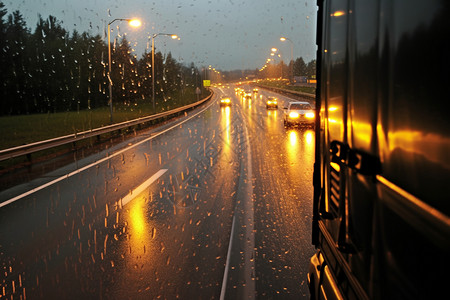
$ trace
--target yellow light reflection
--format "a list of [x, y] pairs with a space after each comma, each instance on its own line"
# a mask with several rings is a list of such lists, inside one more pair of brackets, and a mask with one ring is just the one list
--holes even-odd
[[389, 149], [391, 152], [398, 148], [408, 152], [422, 155], [430, 161], [437, 163], [446, 168], [450, 169], [450, 139], [434, 133], [426, 133], [419, 131], [403, 130], [393, 132], [389, 132], [388, 137]]
[[231, 108], [227, 106], [221, 109], [222, 116], [221, 121], [221, 126], [224, 137], [223, 136], [224, 142], [224, 144], [222, 150], [223, 154], [228, 155], [231, 151], [231, 122]]
[[226, 107], [225, 110], [226, 129], [226, 139], [229, 145], [230, 141], [230, 107]]
[[345, 15], [345, 12], [343, 11], [337, 11], [332, 14], [330, 15], [333, 17], [339, 17]]
[[296, 130], [289, 130], [288, 133], [286, 143], [287, 164], [288, 168], [289, 176], [291, 176], [295, 177], [298, 171], [299, 158], [302, 158], [299, 154], [300, 150], [299, 149], [299, 132]]
[[145, 238], [144, 233], [146, 233], [146, 226], [144, 214], [142, 204], [139, 204], [143, 201], [139, 198], [132, 200], [136, 202], [134, 203], [140, 203], [137, 205], [133, 205], [130, 210], [130, 229], [133, 234], [134, 238], [136, 238], [137, 237], [140, 241], [144, 236]]
[[353, 133], [353, 137], [355, 145], [357, 148], [361, 148], [366, 150], [370, 150], [371, 143], [372, 139], [372, 129], [373, 131], [371, 124], [367, 123], [359, 122], [354, 121], [353, 123], [352, 121]]
[[335, 106], [330, 106], [328, 109], [328, 111], [333, 112], [339, 109]]
[[308, 145], [312, 145], [314, 141], [313, 139], [313, 135], [311, 131], [307, 131], [306, 133], [305, 131], [305, 138], [306, 142]]
[[302, 129], [290, 129], [287, 133], [285, 144], [286, 152], [286, 162], [288, 167], [288, 171], [289, 175], [293, 178], [298, 178], [298, 176], [305, 176], [308, 180], [312, 178], [314, 160], [315, 138], [315, 134], [314, 130], [300, 128]]
[[330, 139], [341, 140], [343, 139], [344, 130], [343, 109], [342, 111], [343, 96], [337, 96], [329, 99], [330, 105], [327, 114], [328, 125], [328, 129], [330, 137]]
[[268, 115], [271, 119], [272, 120], [277, 120], [277, 110], [268, 110]]
[[302, 144], [302, 148], [301, 150], [303, 154], [304, 152], [304, 158], [306, 165], [312, 166], [314, 163], [314, 159], [315, 139], [315, 134], [314, 130], [306, 130], [308, 131], [304, 132], [304, 138], [303, 136], [304, 141]]
[[278, 118], [277, 117], [277, 111], [275, 110], [267, 110], [267, 118], [265, 118], [265, 121], [267, 125], [266, 127], [267, 129], [266, 134], [272, 138], [277, 135], [279, 134], [279, 130], [280, 123]]
[[289, 133], [289, 141], [291, 146], [295, 147], [297, 144], [298, 139], [298, 135], [297, 131], [293, 130], [292, 129]]
[[146, 188], [143, 192], [136, 194], [134, 198], [124, 204], [118, 212], [116, 232], [113, 238], [113, 242], [118, 250], [114, 250], [115, 254], [110, 251], [107, 259], [111, 261], [111, 265], [114, 267], [117, 274], [121, 274], [120, 280], [116, 281], [114, 288], [118, 290], [125, 290], [130, 282], [134, 282], [140, 280], [142, 274], [152, 274], [162, 259], [162, 254], [160, 250], [159, 231], [161, 227], [159, 221], [153, 219], [149, 216], [152, 209], [149, 204], [152, 200], [152, 188], [148, 189]]

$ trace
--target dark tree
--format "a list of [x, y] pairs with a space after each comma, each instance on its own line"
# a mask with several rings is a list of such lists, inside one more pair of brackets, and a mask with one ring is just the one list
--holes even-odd
[[306, 69], [305, 76], [308, 76], [310, 78], [316, 75], [316, 60], [312, 60], [307, 64]]
[[[0, 116], [14, 114], [47, 113], [66, 111], [75, 111], [106, 106], [108, 102], [108, 53], [107, 44], [99, 35], [93, 36], [86, 32], [73, 31], [71, 34], [63, 28], [62, 23], [53, 16], [44, 19], [40, 16], [34, 30], [28, 29], [22, 16], [18, 10], [9, 16], [1, 1], [0, 4], [0, 61], [2, 68], [0, 75]], [[155, 54], [155, 66], [151, 62], [151, 53], [146, 53], [138, 60], [133, 54], [129, 43], [125, 37], [120, 42], [112, 41], [112, 68], [111, 77], [113, 84], [113, 105], [126, 105], [148, 103], [152, 98], [152, 67], [155, 72], [155, 90], [156, 100], [166, 108], [181, 104], [178, 100], [189, 90], [192, 97], [191, 101], [195, 101], [195, 87], [202, 85], [199, 72], [193, 64], [188, 68], [178, 63], [169, 52], [165, 58], [160, 51]]]
[[36, 77], [34, 83], [34, 95], [37, 112], [54, 112], [68, 110], [70, 109], [70, 98], [63, 92], [68, 82], [65, 61], [65, 53], [68, 36], [67, 32], [63, 29], [60, 22], [54, 16], [50, 16], [46, 21], [40, 18], [36, 27], [33, 37], [34, 63], [34, 70]]
[[303, 59], [302, 57], [298, 58], [297, 58], [294, 63], [293, 70], [294, 76], [306, 76], [306, 64]]
[[111, 77], [113, 84], [113, 102], [128, 105], [136, 102], [138, 83], [137, 60], [133, 57], [131, 55], [132, 50], [125, 36], [117, 47], [112, 47], [112, 71]]
[[157, 103], [161, 101], [158, 101], [163, 98], [164, 91], [163, 86], [163, 77], [164, 69], [163, 60], [163, 56], [161, 52], [155, 52], [155, 66], [151, 66], [155, 68], [154, 75], [155, 73], [155, 95]]
[[27, 41], [29, 38], [29, 33], [26, 27], [26, 23], [19, 11], [15, 11], [13, 14], [8, 16], [8, 20], [6, 34], [6, 42], [8, 51], [6, 55], [7, 60], [4, 66], [4, 72], [9, 75], [6, 79], [6, 92], [8, 96], [5, 100], [9, 108], [8, 113], [14, 113], [18, 114], [23, 113], [29, 113], [31, 103], [29, 103], [27, 93], [30, 89], [29, 76], [30, 67], [27, 53], [28, 49]]
[[147, 99], [151, 99], [152, 95], [152, 56], [151, 52], [149, 53], [145, 52], [142, 57], [138, 62], [138, 72], [140, 80], [138, 88], [139, 92], [140, 99], [143, 100]]
[[171, 52], [169, 52], [166, 57], [164, 62], [163, 77], [162, 87], [163, 87], [164, 94], [168, 95], [172, 95], [178, 90], [180, 90], [181, 82], [181, 72], [179, 64], [173, 58]]

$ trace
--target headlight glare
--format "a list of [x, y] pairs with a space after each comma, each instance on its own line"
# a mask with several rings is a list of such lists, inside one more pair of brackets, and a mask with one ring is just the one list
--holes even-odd
[[299, 116], [300, 115], [296, 112], [290, 112], [289, 115], [290, 118], [298, 118]]

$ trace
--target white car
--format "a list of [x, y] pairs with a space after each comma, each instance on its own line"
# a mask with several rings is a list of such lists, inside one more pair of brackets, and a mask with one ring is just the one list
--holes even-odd
[[296, 101], [294, 102], [289, 102], [288, 106], [284, 108], [284, 126], [289, 127], [294, 125], [298, 125], [300, 126], [304, 125], [309, 126], [314, 126], [315, 120], [315, 112], [313, 108], [309, 102], [304, 102]]

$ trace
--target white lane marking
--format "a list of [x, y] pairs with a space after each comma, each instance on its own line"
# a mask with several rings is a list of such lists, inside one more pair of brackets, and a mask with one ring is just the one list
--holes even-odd
[[247, 147], [247, 177], [246, 196], [244, 204], [244, 209], [245, 215], [244, 219], [245, 229], [245, 248], [244, 253], [245, 263], [244, 267], [245, 271], [245, 280], [246, 284], [244, 288], [244, 295], [245, 299], [255, 299], [256, 292], [255, 279], [255, 242], [254, 219], [253, 185], [252, 162], [251, 148], [247, 126], [245, 126], [245, 130]]
[[161, 169], [156, 173], [139, 186], [133, 190], [123, 198], [121, 199], [122, 203], [122, 206], [124, 206], [128, 203], [135, 198], [147, 188], [160, 177], [169, 169]]
[[247, 155], [247, 162], [246, 166], [247, 172], [247, 184], [245, 185], [244, 200], [242, 204], [244, 207], [240, 210], [237, 206], [233, 218], [229, 244], [225, 268], [221, 289], [220, 300], [224, 300], [228, 281], [228, 274], [230, 266], [232, 243], [234, 239], [234, 230], [236, 219], [236, 212], [243, 211], [243, 227], [245, 227], [245, 231], [244, 238], [245, 242], [244, 253], [244, 277], [245, 283], [243, 299], [255, 299], [256, 291], [254, 276], [255, 278], [255, 243], [254, 220], [253, 189], [252, 160], [250, 143], [247, 125], [243, 116], [242, 116], [244, 127]]
[[236, 219], [236, 215], [233, 215], [232, 225], [230, 239], [228, 249], [224, 274], [222, 284], [221, 292], [219, 300], [224, 300], [225, 298], [226, 287], [227, 287], [228, 276], [230, 265], [232, 242], [234, 239], [234, 230]]
[[30, 190], [17, 196], [5, 201], [0, 204], [0, 208], [12, 203], [23, 198], [50, 186], [63, 180], [71, 177], [81, 172], [108, 160], [125, 152], [152, 139], [169, 131], [197, 116], [213, 105], [217, 101], [211, 101], [211, 103], [203, 109], [197, 113], [186, 119], [172, 126], [167, 129], [137, 143], [121, 150], [113, 154], [88, 165], [53, 180], [45, 184]]

